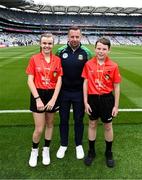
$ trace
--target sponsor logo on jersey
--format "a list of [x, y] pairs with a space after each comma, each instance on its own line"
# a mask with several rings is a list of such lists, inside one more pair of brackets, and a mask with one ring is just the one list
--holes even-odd
[[37, 72], [41, 72], [41, 67], [37, 66], [36, 69]]

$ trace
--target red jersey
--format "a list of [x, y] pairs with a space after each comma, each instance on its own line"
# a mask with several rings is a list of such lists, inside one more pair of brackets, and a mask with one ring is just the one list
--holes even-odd
[[120, 73], [119, 72], [118, 65], [114, 62], [109, 59], [109, 57], [107, 57], [102, 65], [100, 65], [97, 61], [96, 57], [94, 57], [85, 64], [82, 74], [82, 77], [88, 80], [88, 94], [98, 94], [96, 95], [106, 94], [112, 92], [114, 88], [114, 83], [120, 83], [121, 79]]
[[47, 62], [44, 57], [42, 53], [38, 53], [38, 54], [32, 56], [30, 59], [29, 63], [27, 67], [26, 72], [29, 75], [33, 75], [34, 77], [34, 81], [36, 88], [43, 89], [55, 89], [56, 84], [58, 79], [58, 77], [63, 75], [62, 67], [61, 66], [61, 62], [60, 58], [56, 56], [51, 53], [50, 56], [50, 63]]

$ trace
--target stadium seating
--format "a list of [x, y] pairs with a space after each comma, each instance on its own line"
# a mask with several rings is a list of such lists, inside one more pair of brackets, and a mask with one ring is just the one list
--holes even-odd
[[12, 10], [5, 8], [0, 8], [0, 44], [3, 44], [7, 46], [28, 45], [37, 44], [39, 40], [39, 34], [46, 32], [52, 32], [55, 36], [55, 43], [64, 44], [67, 40], [66, 34], [69, 26], [73, 25], [77, 25], [81, 27], [83, 33], [82, 44], [94, 44], [97, 38], [101, 36], [108, 37], [114, 45], [126, 44], [127, 45], [142, 45], [142, 16], [126, 16], [112, 15], [114, 16], [106, 15], [74, 15], [68, 14], [64, 15], [50, 14], [45, 14], [35, 13], [20, 11]]

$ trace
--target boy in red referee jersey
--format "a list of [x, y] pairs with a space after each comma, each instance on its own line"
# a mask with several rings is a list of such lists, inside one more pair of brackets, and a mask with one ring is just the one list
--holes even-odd
[[113, 157], [112, 149], [113, 135], [112, 119], [117, 116], [118, 112], [119, 101], [120, 93], [120, 87], [121, 77], [119, 72], [118, 65], [114, 62], [109, 59], [108, 54], [109, 53], [111, 44], [109, 40], [105, 38], [101, 38], [99, 39], [98, 39], [95, 45], [95, 50], [96, 56], [94, 57], [85, 64], [82, 74], [82, 76], [84, 79], [83, 89], [84, 93], [84, 98], [85, 110], [89, 117], [90, 118], [89, 123], [88, 131], [89, 147], [88, 153], [84, 160], [84, 162], [87, 166], [91, 165], [96, 155], [95, 149], [95, 145], [97, 130], [97, 126], [98, 120], [100, 117], [104, 125], [104, 133], [106, 145], [105, 154], [106, 161], [106, 165], [109, 167], [114, 167], [115, 163]]

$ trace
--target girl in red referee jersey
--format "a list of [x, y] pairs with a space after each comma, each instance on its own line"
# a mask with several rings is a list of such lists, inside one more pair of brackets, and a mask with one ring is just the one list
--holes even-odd
[[96, 155], [95, 149], [95, 145], [97, 130], [97, 122], [100, 117], [104, 125], [104, 131], [106, 146], [105, 153], [106, 163], [108, 167], [113, 167], [114, 165], [114, 161], [112, 151], [113, 133], [112, 122], [112, 118], [116, 116], [118, 112], [119, 99], [120, 93], [120, 83], [121, 79], [118, 68], [118, 65], [109, 58], [108, 55], [110, 48], [111, 45], [109, 40], [105, 38], [101, 38], [96, 42], [95, 46], [95, 50], [96, 56], [87, 62], [84, 67], [82, 74], [82, 76], [84, 79], [84, 86], [83, 84], [85, 110], [89, 115], [89, 125], [88, 129], [89, 147], [88, 153], [84, 161], [86, 165], [91, 165]]
[[31, 92], [30, 105], [30, 109], [33, 113], [34, 123], [35, 123], [35, 127], [32, 138], [32, 148], [30, 157], [29, 161], [29, 165], [34, 168], [37, 164], [38, 154], [39, 149], [38, 146], [42, 133], [45, 127], [45, 141], [44, 146], [42, 152], [42, 162], [45, 166], [46, 165], [50, 164], [50, 157], [49, 148], [52, 137], [53, 129], [54, 112], [58, 111], [59, 106], [57, 105], [59, 105], [57, 97], [58, 97], [61, 86], [62, 79], [61, 76], [63, 75], [62, 72], [61, 62], [60, 58], [52, 54], [52, 50], [54, 43], [54, 39], [52, 34], [42, 34], [40, 40], [40, 46], [41, 52], [32, 56], [29, 61], [29, 63], [27, 67], [26, 72], [28, 76], [28, 85]]

